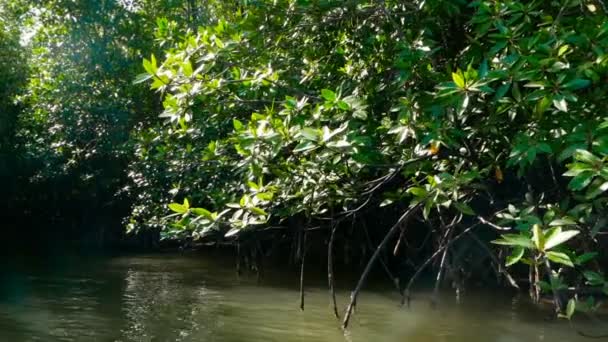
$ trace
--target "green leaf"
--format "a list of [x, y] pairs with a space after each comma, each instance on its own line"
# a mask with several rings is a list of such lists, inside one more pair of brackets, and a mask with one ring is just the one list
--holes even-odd
[[511, 255], [507, 256], [506, 261], [506, 265], [507, 267], [512, 266], [512, 265], [517, 263], [523, 257], [524, 253], [524, 248], [520, 246], [515, 246], [517, 247], [514, 247], [512, 252]]
[[144, 58], [143, 61], [143, 66], [147, 73], [151, 75], [154, 75], [156, 72], [156, 68], [152, 63], [150, 60]]
[[190, 209], [192, 213], [198, 216], [202, 216], [206, 218], [212, 219], [213, 216], [211, 212], [203, 208], [192, 208]]
[[577, 225], [577, 222], [569, 218], [567, 218], [563, 217], [565, 218], [556, 219], [550, 222], [549, 225], [550, 226], [562, 226]]
[[300, 132], [300, 135], [305, 139], [312, 141], [318, 141], [321, 135], [321, 134], [318, 129], [311, 128], [309, 127], [305, 127], [307, 128], [303, 128]]
[[567, 319], [571, 319], [575, 311], [576, 305], [576, 300], [573, 298], [571, 298], [568, 302], [566, 309], [566, 317]]
[[601, 163], [601, 160], [596, 156], [590, 152], [586, 150], [582, 149], [575, 150], [574, 157], [576, 160], [591, 164], [597, 163]]
[[537, 145], [537, 149], [545, 153], [552, 153], [552, 148], [546, 143], [540, 143]]
[[350, 109], [350, 105], [346, 102], [341, 100], [340, 102], [339, 100], [337, 104], [340, 109], [344, 110], [348, 110]]
[[512, 246], [519, 246], [524, 248], [531, 249], [535, 247], [532, 241], [528, 236], [520, 234], [502, 234], [500, 239], [492, 241], [493, 244]]
[[184, 75], [184, 76], [188, 77], [192, 76], [193, 72], [192, 63], [191, 65], [190, 61], [184, 61], [186, 62], [182, 63], [182, 71]]
[[231, 237], [237, 234], [242, 230], [238, 228], [232, 228], [223, 236], [227, 238], [230, 237]]
[[584, 189], [592, 180], [594, 176], [594, 173], [590, 171], [585, 171], [572, 178], [568, 185], [569, 188], [576, 191]]
[[367, 119], [367, 113], [365, 110], [361, 109], [355, 109], [357, 110], [353, 111], [353, 117], [358, 119], [363, 120]]
[[427, 190], [421, 187], [412, 187], [407, 190], [407, 192], [412, 194], [417, 197], [424, 197], [428, 193]]
[[465, 81], [461, 70], [456, 71], [458, 72], [452, 73], [452, 78], [454, 82], [459, 88], [464, 89], [465, 87]]
[[470, 216], [475, 215], [475, 213], [471, 207], [467, 204], [466, 203], [454, 202], [454, 206], [462, 213]]
[[593, 199], [608, 190], [608, 182], [605, 182], [601, 183], [601, 181], [599, 184], [594, 186], [594, 184], [592, 184], [589, 188], [587, 193], [586, 196], [587, 199]]
[[247, 184], [250, 188], [251, 189], [255, 191], [259, 190], [260, 186], [256, 183], [251, 181], [248, 181]]
[[311, 141], [305, 141], [300, 143], [294, 148], [293, 152], [296, 153], [308, 151], [317, 148], [317, 145]]
[[574, 265], [570, 258], [567, 254], [559, 252], [551, 251], [547, 252], [546, 251], [546, 255], [549, 260], [556, 263], [562, 264], [567, 266], [574, 267]]
[[546, 239], [544, 249], [548, 250], [554, 247], [561, 245], [580, 233], [580, 231], [576, 230], [563, 231], [563, 233], [561, 230]]
[[135, 85], [135, 84], [139, 84], [145, 82], [153, 77], [152, 76], [152, 75], [148, 73], [144, 73], [137, 75], [135, 79], [132, 83]]
[[431, 199], [428, 199], [425, 203], [423, 210], [423, 216], [425, 220], [428, 220], [430, 213], [434, 203], [433, 202]]
[[599, 273], [592, 271], [586, 270], [588, 271], [583, 271], [583, 275], [587, 281], [589, 285], [594, 286], [600, 286], [604, 284], [605, 280], [603, 276]]
[[257, 198], [263, 201], [269, 201], [273, 199], [274, 195], [272, 192], [260, 192], [255, 195]]
[[542, 88], [546, 87], [546, 84], [543, 82], [530, 82], [526, 84], [525, 83], [524, 87], [529, 88]]
[[327, 89], [322, 89], [321, 91], [321, 95], [326, 101], [331, 102], [335, 101], [337, 97], [334, 91]]
[[532, 238], [533, 243], [537, 250], [542, 251], [544, 250], [545, 242], [544, 240], [545, 238], [544, 234], [539, 224], [534, 224], [532, 228], [533, 235]]
[[565, 89], [572, 90], [576, 90], [588, 87], [591, 83], [591, 81], [590, 80], [582, 79], [576, 79], [566, 83], [562, 86]]
[[504, 97], [505, 95], [509, 90], [511, 86], [511, 83], [506, 83], [504, 84], [503, 84], [498, 88], [494, 97], [494, 101], [497, 101]]
[[485, 58], [480, 65], [478, 73], [479, 78], [482, 79], [486, 77], [488, 73], [488, 69], [489, 69], [487, 60]]
[[394, 200], [389, 198], [384, 199], [380, 204], [379, 207], [384, 207], [390, 205], [394, 202]]
[[242, 122], [237, 119], [233, 119], [233, 126], [236, 131], [240, 131], [242, 130], [244, 126]]
[[582, 265], [591, 260], [595, 258], [598, 254], [597, 252], [590, 252], [577, 256], [574, 262], [574, 263], [578, 265]]
[[185, 214], [188, 210], [189, 209], [185, 206], [181, 204], [175, 203], [170, 203], [168, 206], [170, 210], [174, 211], [173, 212], [181, 214]]
[[338, 148], [347, 148], [351, 146], [351, 145], [348, 141], [344, 140], [338, 140], [340, 141], [336, 141], [327, 143], [328, 148], [329, 147]]
[[560, 57], [566, 53], [569, 49], [569, 45], [565, 44], [566, 45], [561, 46], [558, 51], [558, 57]]
[[537, 116], [541, 117], [544, 112], [548, 109], [551, 104], [552, 100], [552, 98], [548, 97], [544, 97], [539, 101], [538, 101], [535, 107], [535, 112]]
[[559, 99], [553, 99], [553, 103], [554, 107], [561, 111], [566, 112], [568, 111], [568, 108], [567, 101], [563, 98]]
[[568, 169], [569, 170], [562, 175], [569, 177], [573, 177], [576, 176], [585, 171], [591, 171], [593, 170], [591, 166], [587, 164], [578, 162], [576, 163], [571, 163], [567, 165]]
[[267, 212], [262, 209], [258, 207], [250, 207], [249, 210], [254, 213], [258, 215], [268, 216]]

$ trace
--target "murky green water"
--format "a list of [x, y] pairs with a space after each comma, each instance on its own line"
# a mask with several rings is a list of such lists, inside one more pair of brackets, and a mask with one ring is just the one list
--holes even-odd
[[[259, 285], [253, 276], [237, 278], [231, 264], [220, 264], [208, 258], [173, 255], [154, 256], [101, 258], [89, 259], [70, 257], [51, 259], [17, 259], [6, 261], [0, 276], [0, 341], [282, 341], [397, 341], [420, 342], [435, 341], [466, 342], [553, 341], [586, 341], [564, 322], [547, 321], [526, 302], [523, 295], [521, 299], [481, 293], [467, 293], [459, 304], [450, 296], [445, 296], [437, 310], [430, 307], [427, 294], [418, 293], [410, 309], [399, 308], [397, 296], [389, 291], [363, 292], [349, 332], [344, 335], [329, 308], [327, 292], [320, 279], [311, 279], [307, 290], [305, 311], [299, 311], [298, 279], [294, 275], [269, 271]], [[342, 307], [345, 303], [348, 291], [341, 291], [338, 298]]]

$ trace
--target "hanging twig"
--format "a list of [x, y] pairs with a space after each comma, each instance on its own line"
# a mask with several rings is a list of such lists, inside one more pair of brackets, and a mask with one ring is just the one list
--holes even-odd
[[[439, 288], [445, 268], [445, 264], [447, 259], [449, 248], [446, 247], [443, 254], [440, 262], [439, 269], [437, 274], [434, 288], [432, 301], [433, 305], [437, 304]], [[454, 226], [462, 220], [462, 214], [454, 217], [447, 227], [444, 222], [443, 218], [440, 213], [439, 216], [442, 228], [446, 230], [443, 238], [441, 242], [444, 245], [449, 241], [452, 234]]]
[[402, 240], [403, 241], [406, 229], [407, 228], [405, 224], [403, 225], [402, 225], [400, 234], [393, 250], [393, 256], [397, 256]]
[[[432, 300], [433, 304], [437, 304], [438, 298], [439, 287], [441, 282], [445, 267], [446, 260], [449, 249], [446, 245], [439, 266], [439, 270], [438, 270], [435, 283]], [[446, 235], [444, 241], [445, 246], [449, 240], [451, 236], [452, 231], [453, 231], [451, 227], [447, 228]]]
[[423, 201], [420, 202], [408, 210], [400, 217], [395, 225], [390, 229], [376, 249], [366, 266], [353, 292], [352, 291], [350, 302], [346, 310], [342, 326], [343, 330], [347, 328], [358, 294], [361, 290], [365, 281], [371, 270], [374, 263], [379, 256], [381, 251], [396, 232], [403, 222], [409, 219], [422, 205]]
[[302, 234], [303, 234], [302, 240], [301, 253], [301, 259], [300, 280], [300, 308], [303, 312], [304, 308], [304, 269], [305, 265], [306, 249], [306, 244], [307, 232], [303, 230]]
[[335, 291], [334, 283], [333, 262], [333, 246], [335, 238], [335, 234], [337, 229], [337, 225], [332, 222], [332, 225], [330, 237], [328, 244], [328, 283], [330, 294], [331, 299], [335, 316], [339, 319], [340, 317], [338, 312]]
[[[391, 281], [395, 286], [397, 291], [401, 294], [401, 291], [399, 287], [399, 283], [397, 278], [393, 276], [393, 275], [385, 261], [382, 255], [379, 259], [379, 260], [385, 272]], [[369, 233], [365, 224], [364, 221], [361, 221], [366, 239], [368, 243], [369, 248], [373, 250], [374, 246], [371, 240]]]

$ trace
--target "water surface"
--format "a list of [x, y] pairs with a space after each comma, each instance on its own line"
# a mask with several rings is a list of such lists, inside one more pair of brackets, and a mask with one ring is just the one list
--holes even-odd
[[[8, 259], [0, 276], [0, 341], [185, 341], [279, 341], [284, 342], [307, 341], [373, 341], [444, 342], [587, 341], [565, 322], [547, 320], [545, 314], [528, 303], [524, 296], [514, 297], [488, 293], [466, 293], [458, 303], [451, 294], [444, 295], [439, 306], [435, 309], [429, 305], [429, 295], [418, 291], [410, 309], [399, 307], [399, 297], [390, 291], [369, 290], [362, 293], [349, 331], [345, 334], [330, 310], [327, 291], [321, 278], [311, 277], [307, 288], [305, 311], [299, 310], [298, 278], [293, 274], [269, 269], [259, 283], [254, 276], [237, 277], [232, 264], [200, 256], [156, 255], [152, 256], [91, 258], [73, 257], [26, 259]], [[337, 296], [342, 309], [346, 302], [348, 290], [340, 290]], [[582, 322], [578, 326], [590, 330]]]

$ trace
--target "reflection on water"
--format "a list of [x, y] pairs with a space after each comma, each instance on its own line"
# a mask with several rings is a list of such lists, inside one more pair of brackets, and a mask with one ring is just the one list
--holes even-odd
[[[362, 293], [349, 333], [342, 332], [328, 305], [328, 294], [321, 281], [306, 290], [306, 311], [299, 311], [296, 277], [270, 272], [260, 285], [253, 279], [238, 279], [230, 266], [199, 257], [164, 256], [83, 259], [69, 258], [54, 260], [13, 260], [0, 274], [0, 341], [112, 341], [129, 342], [162, 341], [375, 341], [445, 342], [586, 341], [563, 322], [547, 321], [522, 298], [510, 298], [489, 294], [468, 293], [459, 305], [450, 296], [446, 296], [438, 309], [431, 309], [426, 295], [419, 294], [410, 309], [400, 308], [394, 295], [387, 291]], [[346, 304], [347, 292], [342, 290], [338, 295], [339, 303]]]

